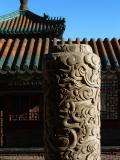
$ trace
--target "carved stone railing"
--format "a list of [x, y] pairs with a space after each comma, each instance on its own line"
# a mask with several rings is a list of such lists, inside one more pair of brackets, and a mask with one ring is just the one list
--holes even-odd
[[46, 58], [46, 68], [44, 73], [46, 82], [44, 101], [45, 101], [45, 156], [46, 160], [100, 160], [100, 60], [98, 56], [93, 53], [91, 48], [88, 45], [68, 44], [56, 46], [56, 53], [50, 54]]

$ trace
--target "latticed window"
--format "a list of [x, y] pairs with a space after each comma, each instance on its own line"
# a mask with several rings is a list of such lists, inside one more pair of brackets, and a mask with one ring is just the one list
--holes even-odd
[[4, 132], [3, 138], [4, 142], [1, 142], [1, 146], [8, 147], [39, 147], [43, 146], [43, 107], [42, 101], [43, 97], [42, 94], [38, 93], [34, 93], [30, 92], [32, 93], [23, 94], [9, 95], [2, 98], [4, 102], [3, 103], [5, 107], [4, 108], [4, 118], [3, 116], [4, 122], [4, 127], [3, 134]]
[[119, 99], [118, 93], [119, 89], [118, 91], [118, 80], [116, 79], [104, 79], [103, 81], [102, 79], [101, 90], [101, 107], [102, 105], [101, 114], [101, 119], [105, 120], [109, 119], [107, 120], [114, 120], [118, 119], [118, 97]]
[[27, 113], [9, 113], [9, 121], [37, 121], [41, 120], [41, 118], [40, 107], [38, 106], [36, 106], [32, 109], [27, 109], [29, 110], [25, 112]]
[[10, 112], [8, 112], [9, 120], [10, 121], [38, 121], [42, 119], [42, 109], [41, 111], [42, 107], [40, 105], [40, 99], [39, 97], [35, 95], [36, 96], [32, 96], [28, 95], [30, 96], [17, 96], [12, 97], [12, 104]]

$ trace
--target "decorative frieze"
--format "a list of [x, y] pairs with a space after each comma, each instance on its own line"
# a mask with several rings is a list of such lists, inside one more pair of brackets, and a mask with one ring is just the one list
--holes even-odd
[[44, 96], [45, 104], [45, 156], [46, 160], [100, 160], [100, 60], [98, 56], [93, 53], [91, 48], [87, 45], [69, 44], [65, 44], [56, 46], [56, 53], [50, 54], [46, 58], [46, 68], [45, 75], [46, 79], [45, 98]]

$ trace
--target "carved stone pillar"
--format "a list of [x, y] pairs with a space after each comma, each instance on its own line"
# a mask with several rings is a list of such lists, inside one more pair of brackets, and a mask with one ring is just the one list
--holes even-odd
[[100, 60], [98, 56], [93, 53], [91, 48], [87, 45], [83, 45], [73, 44], [69, 45], [59, 45], [55, 48], [57, 53], [50, 54], [47, 59], [46, 72], [47, 82], [45, 94], [45, 156], [46, 160], [100, 160]]

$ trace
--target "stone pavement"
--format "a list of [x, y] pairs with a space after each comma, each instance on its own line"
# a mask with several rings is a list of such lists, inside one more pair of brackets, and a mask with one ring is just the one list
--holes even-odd
[[1, 155], [0, 158], [0, 160], [45, 160], [43, 156], [34, 154], [30, 155], [29, 154], [27, 155], [21, 155], [23, 154], [16, 155], [18, 154], [14, 155], [16, 154], [11, 155], [5, 154], [6, 155]]
[[[23, 154], [16, 155], [18, 154], [14, 155], [9, 155], [5, 154], [7, 155], [0, 155], [0, 160], [45, 160], [43, 156], [41, 155], [34, 154], [30, 155], [21, 155]], [[102, 154], [102, 159], [100, 160], [120, 160], [120, 153], [114, 153], [110, 154], [106, 153], [108, 154]]]
[[102, 156], [101, 160], [120, 160], [120, 156], [114, 155], [102, 155]]

